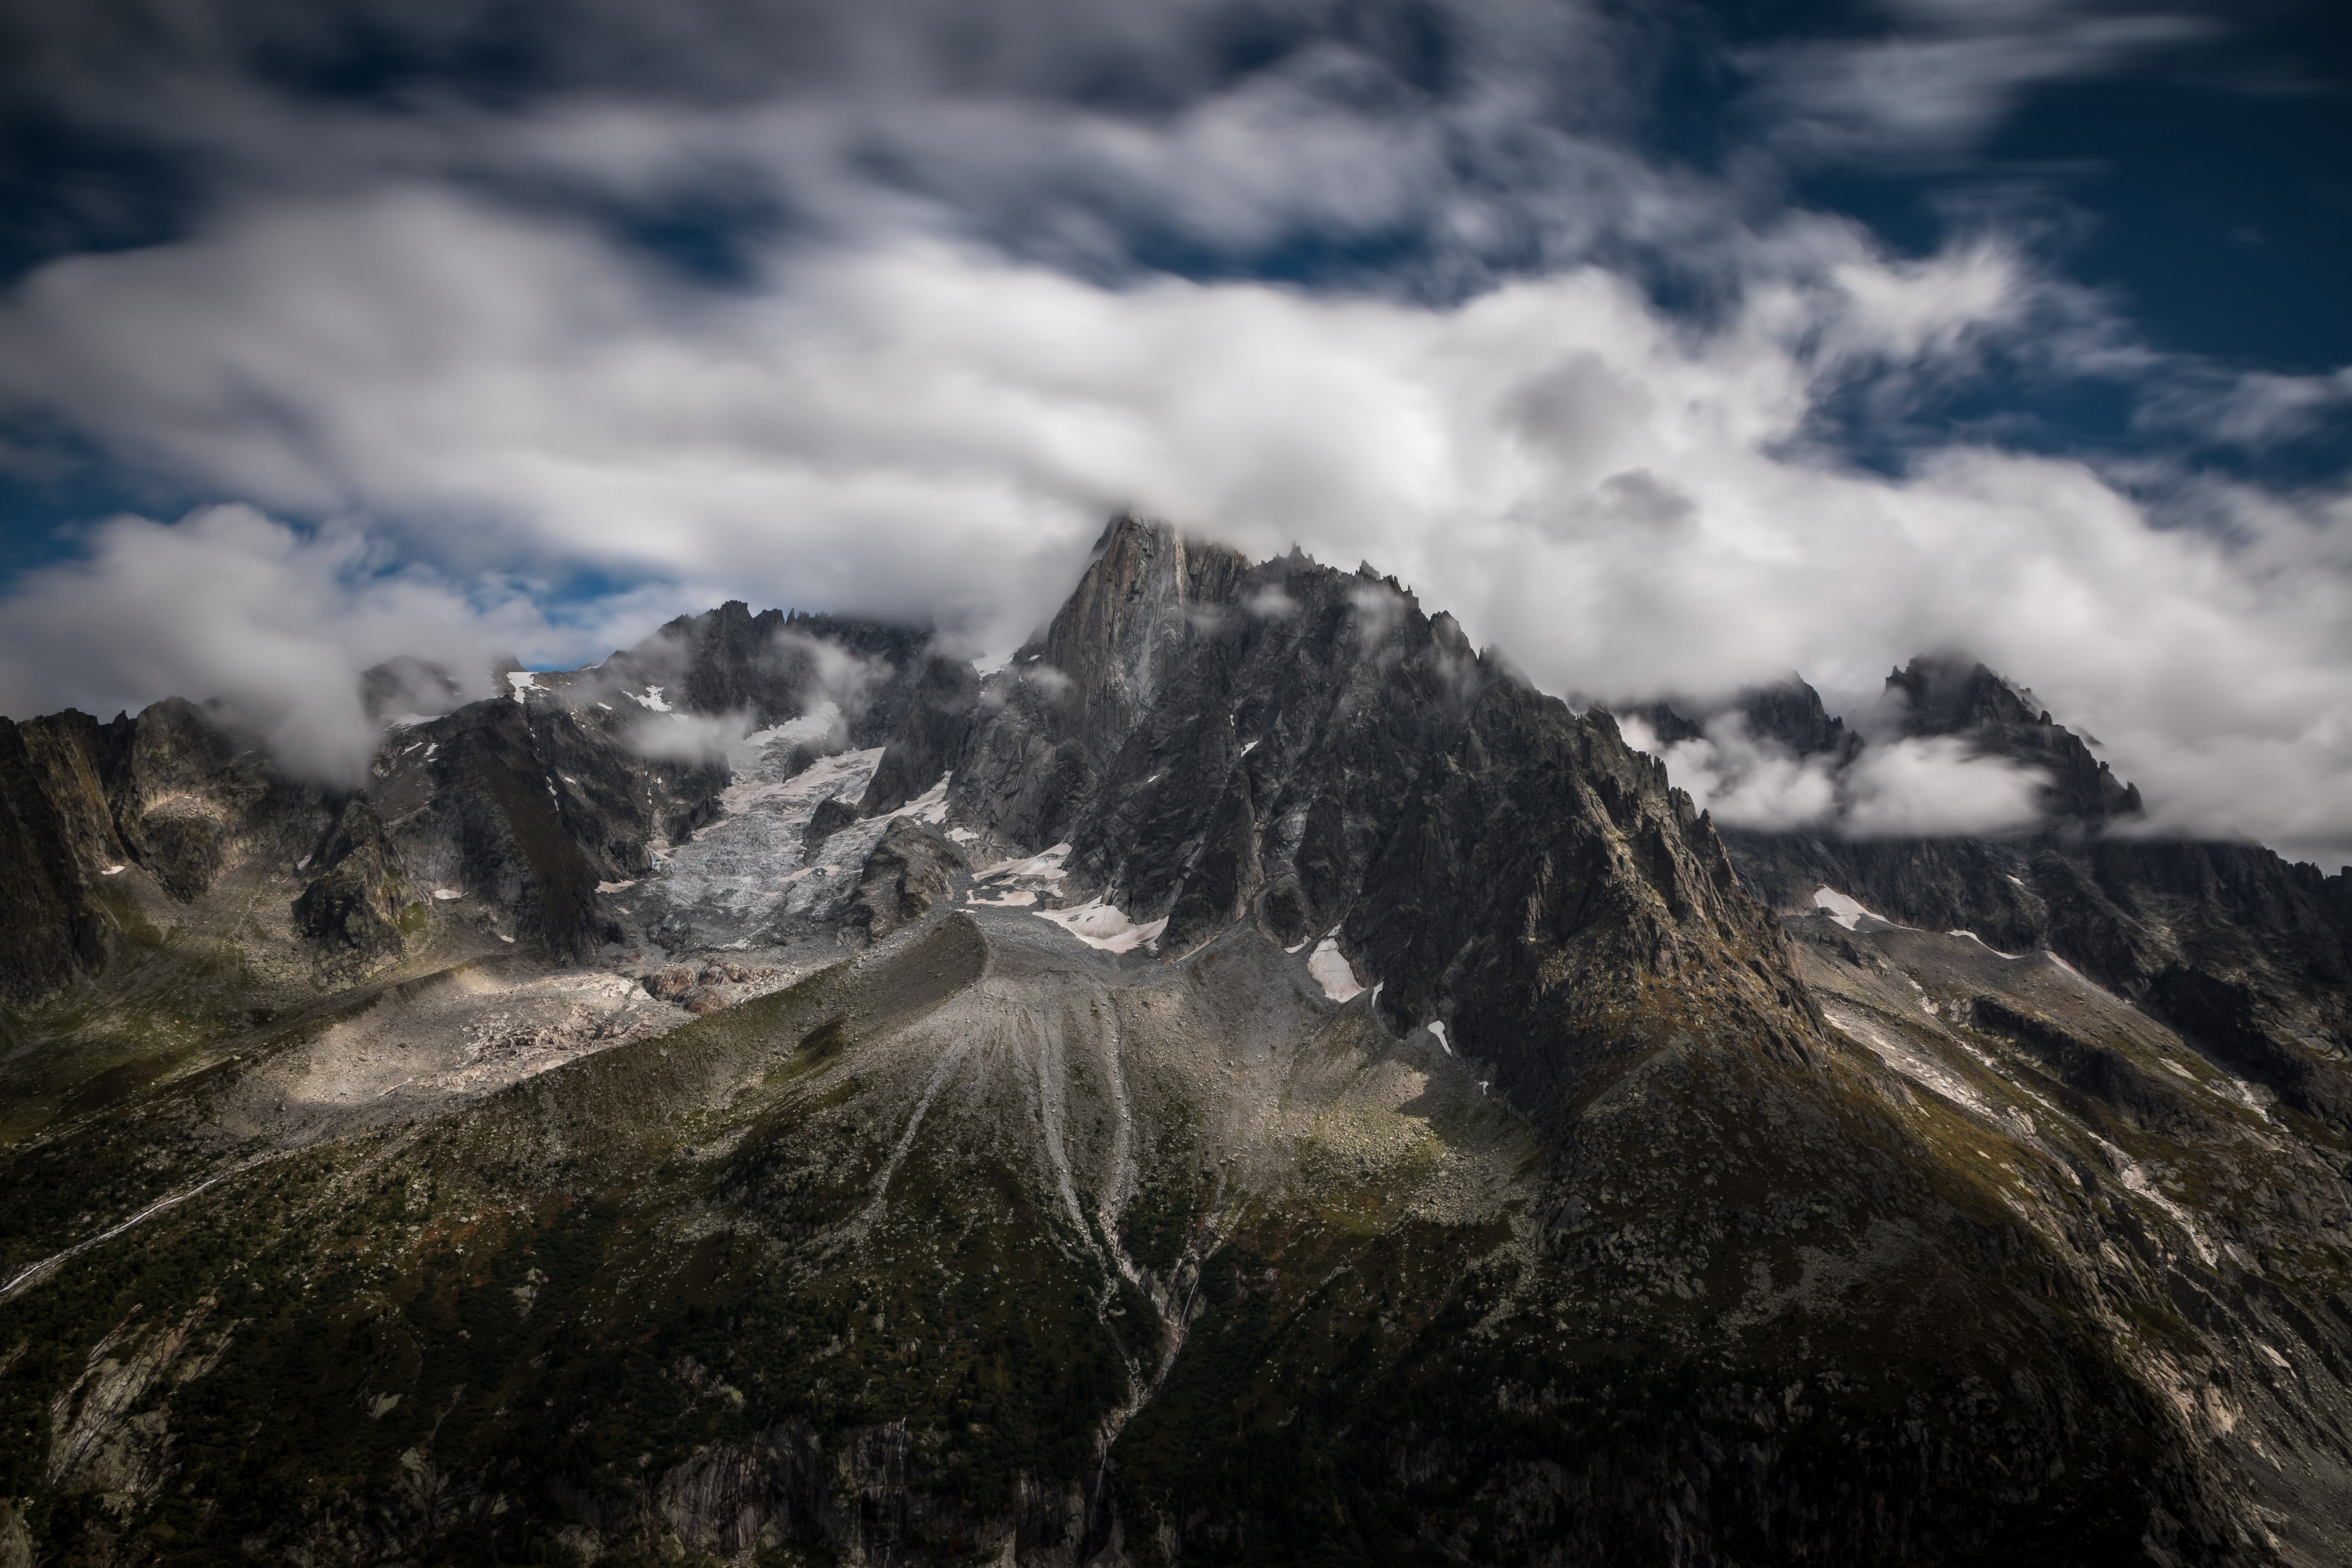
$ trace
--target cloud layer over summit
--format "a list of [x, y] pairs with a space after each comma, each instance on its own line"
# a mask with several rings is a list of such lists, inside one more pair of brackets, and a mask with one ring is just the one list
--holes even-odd
[[[282, 5], [145, 1], [10, 12], [11, 282], [0, 298], [0, 464], [18, 514], [0, 620], [0, 709], [112, 708], [176, 692], [237, 698], [308, 768], [346, 768], [367, 742], [351, 692], [356, 670], [401, 651], [575, 664], [719, 599], [938, 620], [976, 648], [1007, 648], [1052, 610], [1108, 512], [1129, 506], [1265, 555], [1288, 549], [1393, 573], [1551, 690], [1603, 699], [1713, 694], [1797, 669], [1847, 703], [1914, 652], [1963, 651], [2030, 685], [2146, 794], [2161, 827], [2255, 835], [2296, 853], [2352, 854], [2352, 518], [2346, 467], [2352, 375], [2324, 332], [2315, 359], [2210, 350], [2076, 263], [2095, 194], [2000, 141], [2051, 94], [2240, 61], [2247, 79], [2191, 84], [2221, 106], [2295, 93], [2341, 108], [2341, 78], [2278, 78], [2223, 13], [2014, 0], [1981, 7], [1906, 0], [1742, 35], [1672, 6], [1291, 3], [575, 6], [560, 22], [486, 4]], [[1936, 221], [1922, 238], [1851, 194], [1896, 189]]]

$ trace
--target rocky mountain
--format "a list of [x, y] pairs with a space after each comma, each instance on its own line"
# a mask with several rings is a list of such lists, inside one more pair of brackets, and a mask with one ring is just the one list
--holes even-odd
[[[2036, 825], [1996, 839], [1719, 830], [1612, 717], [1539, 693], [1390, 578], [1236, 553], [1124, 517], [1046, 630], [985, 674], [913, 630], [722, 606], [586, 671], [509, 672], [479, 701], [449, 672], [388, 666], [367, 693], [388, 727], [363, 787], [337, 792], [286, 778], [215, 711], [175, 702], [104, 725], [73, 713], [0, 727], [0, 892], [10, 923], [0, 1108], [0, 1563], [626, 1562], [2334, 1563], [2352, 1553], [2352, 1157], [2344, 1095], [2352, 888], [2258, 850], [2138, 837], [2139, 796], [1991, 671], [1926, 660], [1895, 674], [1906, 735], [2029, 766], [2044, 780]], [[1795, 682], [1734, 705], [1749, 738], [1843, 770], [1871, 751]], [[1629, 712], [1660, 743], [1706, 735], [1722, 713]]]

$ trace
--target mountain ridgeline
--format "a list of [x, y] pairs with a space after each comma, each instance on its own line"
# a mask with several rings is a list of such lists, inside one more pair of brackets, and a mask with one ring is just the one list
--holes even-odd
[[[0, 727], [0, 895], [17, 939], [0, 958], [0, 1563], [642, 1562], [1138, 1563], [2336, 1563], [2352, 1552], [2352, 885], [2252, 847], [2142, 837], [2138, 793], [1990, 671], [1923, 659], [1894, 675], [1906, 731], [2036, 769], [2042, 818], [2000, 838], [1719, 830], [1606, 713], [1543, 695], [1387, 577], [1237, 553], [1122, 517], [1048, 628], [985, 675], [915, 630], [725, 605], [585, 671], [505, 674], [491, 698], [415, 661], [370, 676], [385, 736], [359, 789], [290, 779], [219, 710], [175, 701], [104, 724], [71, 712]], [[1797, 682], [1734, 703], [1748, 737], [1841, 770], [1869, 749]], [[1673, 743], [1722, 718], [1663, 705], [1627, 716]]]

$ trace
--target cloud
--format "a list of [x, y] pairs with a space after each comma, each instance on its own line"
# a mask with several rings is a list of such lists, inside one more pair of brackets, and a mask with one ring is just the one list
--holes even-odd
[[523, 590], [491, 582], [468, 596], [429, 570], [393, 566], [362, 531], [343, 526], [300, 532], [244, 506], [214, 506], [171, 525], [123, 515], [89, 530], [82, 558], [21, 576], [0, 605], [0, 708], [18, 717], [72, 705], [103, 716], [171, 695], [220, 701], [301, 773], [341, 783], [360, 778], [378, 730], [363, 706], [361, 672], [394, 656], [427, 651], [477, 695], [488, 695], [495, 648], [557, 639]]
[[[404, 190], [333, 204], [247, 212], [187, 245], [52, 265], [0, 308], [0, 390], [161, 469], [293, 515], [365, 515], [375, 548], [457, 582], [478, 571], [556, 581], [583, 570], [645, 585], [639, 604], [689, 609], [725, 599], [950, 622], [987, 645], [1009, 646], [1051, 615], [1106, 514], [1131, 504], [1269, 557], [1297, 542], [1324, 560], [1376, 562], [1555, 689], [1615, 696], [1720, 691], [1787, 668], [1852, 688], [1922, 647], [1964, 647], [2032, 683], [2158, 800], [2187, 800], [2176, 825], [2352, 842], [2352, 808], [2340, 803], [2352, 690], [2338, 632], [2352, 617], [2352, 528], [2342, 498], [2204, 486], [2168, 493], [2226, 527], [2179, 528], [2161, 479], [2129, 492], [2085, 464], [1966, 445], [1924, 453], [1899, 475], [1853, 469], [1810, 438], [1819, 408], [1861, 376], [1936, 377], [1990, 343], [2036, 331], [2036, 276], [2020, 257], [1981, 244], [1919, 263], [1883, 259], [1852, 229], [1819, 223], [1786, 237], [1738, 309], [1710, 329], [1666, 316], [1622, 277], [1591, 267], [1502, 285], [1450, 307], [1236, 281], [1105, 284], [923, 235], [854, 251], [778, 247], [754, 291], [688, 295], [577, 230], [433, 191]], [[2271, 748], [2260, 777], [2222, 787], [2238, 741]], [[187, 687], [188, 673], [149, 664], [150, 695]]]
[[2182, 372], [2153, 387], [2134, 412], [2136, 424], [2207, 445], [2228, 445], [2256, 452], [2311, 436], [2352, 412], [2352, 366], [2326, 374], [2287, 374], [2251, 371], [2227, 371], [2216, 367], [2187, 366]]
[[1706, 720], [1704, 734], [1667, 745], [1638, 716], [1619, 720], [1627, 743], [1666, 762], [1671, 779], [1725, 827], [1767, 831], [1814, 830], [1852, 837], [1993, 835], [2031, 827], [2041, 818], [2040, 793], [2049, 781], [2042, 771], [1977, 753], [1955, 737], [1885, 737], [1866, 746], [1850, 763], [1828, 753], [1800, 757], [1782, 744], [1750, 735], [1741, 714], [1728, 710]]
[[[1957, 440], [1921, 414], [2005, 362], [2053, 378], [2170, 374], [2108, 311], [1993, 230], [1921, 258], [1890, 256], [1856, 226], [1637, 157], [1621, 133], [1633, 90], [1622, 29], [1591, 9], [1475, 5], [1407, 9], [1297, 4], [1242, 9], [1216, 3], [1084, 9], [1036, 0], [971, 17], [922, 5], [785, 10], [731, 30], [703, 7], [606, 7], [531, 47], [531, 80], [470, 96], [460, 79], [339, 104], [260, 78], [241, 61], [331, 59], [334, 32], [302, 8], [190, 9], [186, 37], [124, 66], [132, 34], [65, 7], [43, 15], [40, 92], [125, 132], [179, 135], [213, 181], [188, 229], [163, 245], [57, 258], [0, 298], [0, 461], [20, 475], [58, 458], [18, 431], [63, 427], [125, 468], [303, 521], [309, 532], [242, 514], [258, 544], [200, 518], [92, 534], [89, 560], [38, 580], [83, 594], [87, 617], [43, 620], [30, 584], [10, 604], [10, 710], [193, 690], [242, 691], [316, 767], [352, 752], [352, 726], [270, 657], [215, 655], [284, 621], [283, 648], [350, 643], [341, 665], [463, 643], [572, 663], [722, 599], [943, 622], [961, 645], [1012, 647], [1052, 613], [1108, 514], [1129, 505], [1268, 557], [1290, 548], [1393, 573], [1551, 689], [1608, 698], [1722, 692], [1795, 667], [1828, 689], [1860, 691], [1920, 648], [1964, 648], [2042, 689], [2062, 719], [2097, 734], [2166, 828], [2352, 846], [2352, 684], [2339, 629], [2352, 621], [2352, 519], [2339, 488], [2282, 495], [2155, 463], [2130, 469]], [[1906, 104], [1864, 45], [1764, 61], [1790, 109], [1910, 148], [1958, 147], [2029, 82], [2136, 57], [2165, 30], [2056, 5], [1906, 8], [1901, 31], [1950, 54], [1951, 101]], [[139, 658], [107, 643], [173, 544], [289, 587], [173, 601]], [[1711, 735], [1727, 810], [1795, 821], [1817, 791]], [[710, 203], [766, 217], [711, 225], [730, 262], [715, 285], [644, 234]], [[2218, 426], [2256, 441], [2336, 394], [2244, 381]], [[457, 5], [383, 14], [417, 59], [458, 58], [486, 12]], [[1839, 429], [1901, 437], [1874, 468], [1849, 461]], [[418, 601], [404, 616], [346, 615], [399, 590]], [[1965, 768], [1914, 757], [1921, 789]], [[619, 584], [567, 610], [560, 583]]]
[[2211, 23], [2175, 11], [2122, 13], [2095, 9], [2076, 0], [2013, 0], [1997, 5], [1958, 0], [1898, 0], [1884, 8], [1891, 26], [1874, 36], [1807, 40], [1758, 51], [1748, 61], [1758, 78], [1757, 105], [1774, 123], [1774, 140], [1783, 148], [1817, 157], [1884, 162], [1939, 162], [1974, 153], [2030, 89], [2051, 83], [2108, 74], [2214, 33]]
[[1741, 716], [1729, 712], [1710, 721], [1706, 734], [1671, 744], [1660, 742], [1651, 726], [1637, 717], [1620, 718], [1621, 732], [1629, 745], [1665, 761], [1673, 782], [1691, 793], [1695, 804], [1722, 826], [1771, 831], [1834, 827], [1839, 809], [1837, 759], [1825, 755], [1800, 758], [1786, 747], [1749, 736]]
[[704, 763], [726, 759], [731, 747], [753, 732], [756, 721], [748, 711], [725, 714], [648, 713], [633, 721], [624, 732], [624, 741], [630, 748], [647, 758]]
[[1972, 754], [1965, 742], [1954, 737], [1908, 738], [1865, 747], [1841, 781], [1847, 800], [1841, 825], [1847, 833], [1858, 837], [1954, 834], [1994, 835], [2032, 826], [2040, 818], [2039, 796], [2048, 781], [2045, 773], [2002, 758]]

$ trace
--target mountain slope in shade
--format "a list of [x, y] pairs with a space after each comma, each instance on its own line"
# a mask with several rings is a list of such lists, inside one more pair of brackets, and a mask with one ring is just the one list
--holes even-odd
[[[0, 1338], [0, 1561], [603, 1561], [2334, 1563], [2352, 1548], [2347, 1152], [2332, 1075], [2345, 1048], [2342, 888], [2248, 850], [2135, 841], [2105, 831], [2137, 801], [2004, 686], [1915, 666], [1918, 731], [2041, 760], [2057, 816], [2017, 840], [1865, 841], [1718, 831], [1611, 718], [1536, 693], [1387, 578], [1236, 554], [1123, 517], [1039, 640], [986, 678], [908, 632], [724, 607], [591, 671], [515, 677], [509, 693], [391, 731], [368, 789], [344, 800], [284, 782], [198, 709], [16, 726], [3, 892], [63, 958], [13, 979]], [[1752, 700], [1751, 726], [1842, 761], [1858, 751], [1803, 688]]]

